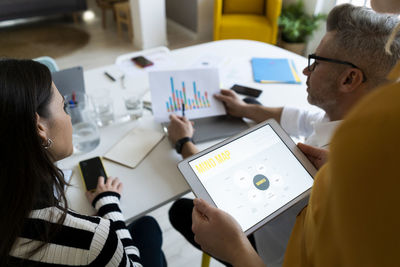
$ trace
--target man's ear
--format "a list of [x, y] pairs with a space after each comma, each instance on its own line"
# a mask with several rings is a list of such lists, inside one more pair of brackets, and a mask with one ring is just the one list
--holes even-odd
[[358, 89], [363, 82], [364, 75], [361, 70], [360, 70], [356, 68], [349, 68], [342, 72], [339, 79], [340, 87], [340, 91], [344, 93], [350, 93]]
[[38, 134], [42, 140], [43, 142], [41, 143], [46, 143], [47, 141], [47, 131], [46, 133], [47, 128], [42, 118], [36, 113], [37, 129]]

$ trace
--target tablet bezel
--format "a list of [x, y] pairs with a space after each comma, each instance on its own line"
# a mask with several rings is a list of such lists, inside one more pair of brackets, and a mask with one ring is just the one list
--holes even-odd
[[[196, 197], [201, 198], [215, 207], [217, 206], [189, 164], [189, 162], [196, 159], [221, 147], [238, 139], [267, 125], [270, 125], [271, 127], [300, 163], [313, 179], [317, 171], [313, 165], [297, 146], [290, 137], [276, 121], [272, 119], [270, 119], [254, 126], [240, 133], [221, 142], [185, 159], [178, 163], [178, 168], [191, 188]], [[243, 232], [247, 235], [252, 233], [277, 216], [310, 194], [311, 187], [295, 198], [288, 202], [280, 208], [251, 227]]]

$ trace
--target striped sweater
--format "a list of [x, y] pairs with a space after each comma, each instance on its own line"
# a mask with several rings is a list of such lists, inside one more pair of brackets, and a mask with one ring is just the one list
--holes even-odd
[[40, 244], [40, 229], [44, 229], [49, 225], [57, 222], [63, 212], [59, 208], [51, 207], [33, 210], [30, 215], [26, 220], [21, 235], [17, 239], [10, 254], [12, 264], [22, 266], [40, 264], [40, 266], [141, 266], [139, 256], [139, 251], [134, 245], [130, 234], [126, 227], [119, 205], [120, 194], [113, 192], [105, 192], [98, 195], [92, 203], [101, 217], [84, 216], [68, 210], [66, 218], [60, 229], [52, 239], [50, 243], [41, 248], [38, 253], [29, 258], [29, 252]]

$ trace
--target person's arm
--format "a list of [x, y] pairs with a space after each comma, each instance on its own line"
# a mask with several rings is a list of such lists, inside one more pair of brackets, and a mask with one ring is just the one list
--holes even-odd
[[243, 101], [239, 97], [235, 92], [231, 90], [221, 89], [221, 93], [214, 95], [215, 98], [223, 102], [228, 113], [229, 114], [235, 117], [244, 117], [253, 120], [258, 123], [272, 118], [279, 122], [280, 120], [283, 108], [281, 107], [274, 108], [253, 104], [248, 104]]
[[184, 159], [193, 155], [199, 152], [198, 148], [195, 145], [195, 144], [189, 141], [188, 142], [184, 144], [182, 149], [181, 154]]
[[[104, 177], [100, 176], [98, 182], [95, 192], [86, 191], [86, 195], [89, 201], [98, 212], [99, 216], [110, 221], [110, 225], [108, 229], [109, 233], [109, 236], [116, 235], [118, 239], [118, 244], [114, 253], [110, 252], [106, 252], [115, 261], [122, 260], [123, 257], [127, 257], [133, 266], [142, 266], [140, 263], [139, 252], [138, 248], [134, 245], [131, 235], [126, 227], [122, 213], [119, 206], [122, 189], [123, 185], [118, 178], [108, 177], [106, 183], [104, 181]], [[109, 242], [111, 243], [115, 241], [110, 241], [110, 237], [108, 237], [105, 242]], [[121, 249], [123, 249], [123, 254], [121, 254]], [[111, 244], [108, 246], [116, 246]], [[106, 232], [106, 229], [102, 230]]]
[[[168, 127], [168, 137], [172, 144], [176, 144], [178, 140], [179, 140], [185, 137], [189, 137], [192, 138], [194, 132], [193, 123], [189, 121], [186, 117], [177, 116], [173, 114], [170, 117], [170, 123]], [[199, 151], [195, 145], [190, 141], [188, 141], [183, 145], [181, 153], [182, 157], [186, 158], [197, 153]]]
[[192, 214], [192, 229], [195, 241], [200, 245], [203, 250], [218, 258], [231, 264], [236, 267], [265, 267], [264, 263], [253, 248], [246, 236], [237, 222], [230, 215], [223, 211], [211, 206], [203, 200], [199, 199], [194, 199], [194, 208]]
[[262, 106], [253, 104], [248, 104], [248, 106], [244, 109], [245, 115], [244, 117], [248, 118], [258, 123], [259, 123], [268, 119], [274, 119], [279, 123], [280, 123], [283, 107], [279, 107], [275, 108]]
[[291, 136], [298, 137], [296, 138], [303, 137], [308, 138], [314, 131], [314, 124], [317, 122], [321, 122], [324, 118], [324, 111], [312, 111], [285, 106], [282, 110], [280, 124], [285, 131]]

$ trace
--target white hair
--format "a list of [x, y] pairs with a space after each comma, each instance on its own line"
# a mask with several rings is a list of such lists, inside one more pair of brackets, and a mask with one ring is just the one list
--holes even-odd
[[[377, 13], [371, 9], [364, 7], [357, 7], [350, 4], [344, 4], [335, 7], [329, 14], [327, 20], [327, 32], [336, 31], [334, 43], [337, 56], [344, 60], [349, 61], [361, 68], [368, 79], [374, 78], [371, 81], [376, 84], [384, 81], [388, 73], [394, 66], [400, 57], [400, 35], [394, 30], [400, 21], [396, 15], [383, 14]], [[385, 50], [385, 46], [388, 40], [392, 40], [388, 48], [389, 53]]]

